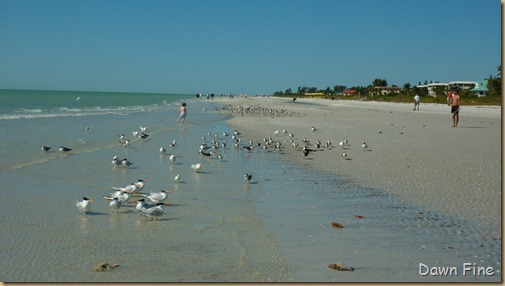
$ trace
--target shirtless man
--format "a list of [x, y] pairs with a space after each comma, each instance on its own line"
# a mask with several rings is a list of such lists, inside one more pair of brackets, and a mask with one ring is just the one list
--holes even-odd
[[450, 101], [451, 110], [453, 123], [452, 127], [457, 127], [459, 120], [460, 100], [460, 96], [458, 92], [457, 91], [453, 93], [451, 98]]
[[186, 103], [182, 103], [182, 105], [179, 109], [179, 117], [177, 121], [178, 124], [181, 119], [183, 124], [185, 122], [185, 118], [187, 114], [187, 112]]

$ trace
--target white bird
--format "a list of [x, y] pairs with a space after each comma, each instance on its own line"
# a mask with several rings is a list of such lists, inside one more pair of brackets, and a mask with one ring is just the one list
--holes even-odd
[[252, 178], [252, 174], [245, 174], [244, 176], [244, 180], [245, 182], [249, 182]]
[[139, 191], [143, 189], [146, 182], [148, 182], [148, 180], [138, 179], [138, 181], [130, 185], [133, 185], [137, 188], [130, 192], [131, 193], [132, 193], [136, 191]]
[[173, 164], [174, 164], [176, 160], [176, 156], [172, 154], [169, 158], [170, 162]]
[[198, 164], [192, 164], [191, 167], [194, 172], [199, 172], [201, 170], [202, 166], [200, 162], [196, 163]]
[[164, 191], [166, 190], [161, 190], [161, 192], [152, 192], [148, 195], [142, 195], [142, 196], [147, 198], [156, 203], [162, 202], [162, 201], [166, 200], [167, 197], [170, 192]]
[[312, 132], [313, 131], [314, 131], [318, 130], [314, 127], [311, 127]]
[[160, 217], [164, 212], [164, 208], [162, 207], [168, 204], [161, 203], [157, 203], [154, 207], [148, 208], [141, 208], [140, 210], [142, 213], [143, 214], [151, 218], [151, 220], [155, 217]]
[[176, 140], [174, 140], [170, 143], [170, 147], [173, 147], [171, 148], [175, 147], [177, 143]]
[[132, 131], [132, 133], [134, 137], [138, 137], [139, 133], [138, 131]]
[[166, 152], [166, 148], [162, 147], [159, 149], [159, 150], [161, 154], [165, 154]]
[[366, 152], [366, 150], [368, 147], [365, 141], [361, 146], [362, 146], [364, 152], [365, 150]]
[[142, 198], [138, 200], [137, 201], [136, 209], [139, 211], [143, 208], [147, 209], [155, 206], [155, 204], [151, 204], [145, 203], [145, 199], [143, 198]]
[[110, 206], [112, 209], [113, 214], [114, 212], [118, 213], [119, 208], [122, 206], [122, 202], [117, 198], [113, 198], [110, 203]]
[[81, 214], [86, 214], [89, 212], [90, 208], [90, 202], [93, 202], [93, 200], [86, 198], [88, 197], [83, 197], [83, 200], [79, 202], [76, 202], [76, 205]]
[[180, 181], [180, 174], [177, 174], [174, 178], [174, 182], [177, 183], [181, 182]]
[[274, 135], [278, 135], [279, 134], [279, 130], [275, 130], [277, 131], [274, 131]]
[[347, 160], [347, 154], [348, 153], [344, 152], [343, 151], [342, 156], [344, 159], [345, 160]]
[[143, 132], [146, 132], [147, 130], [147, 126], [145, 127], [140, 126], [140, 130]]
[[345, 143], [346, 142], [342, 141], [340, 142], [339, 143], [340, 147], [343, 149], [345, 147]]
[[222, 136], [225, 137], [229, 136], [228, 135], [228, 133], [227, 132], [223, 132]]
[[288, 132], [286, 131], [288, 130], [284, 129], [281, 131], [285, 134]]
[[223, 156], [220, 154], [218, 154], [217, 159], [219, 160], [223, 160]]

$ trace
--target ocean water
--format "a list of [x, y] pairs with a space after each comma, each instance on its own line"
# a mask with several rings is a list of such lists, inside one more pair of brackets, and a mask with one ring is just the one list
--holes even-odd
[[[378, 190], [364, 189], [345, 178], [313, 171], [305, 167], [291, 163], [284, 152], [258, 149], [250, 152], [232, 147], [232, 130], [226, 123], [226, 117], [214, 112], [215, 103], [192, 95], [0, 90], [0, 131], [4, 134], [0, 142], [0, 194], [2, 227], [0, 233], [1, 260], [0, 281], [11, 282], [397, 282], [501, 282], [501, 233], [456, 218], [422, 209]], [[112, 187], [123, 187], [139, 179], [149, 180], [142, 192], [171, 191], [164, 215], [157, 221], [139, 215], [131, 202], [114, 214], [103, 196], [112, 193]], [[419, 263], [431, 266], [458, 266], [459, 275], [444, 277], [419, 275]], [[198, 155], [199, 144], [210, 143], [211, 137], [228, 145], [216, 151], [224, 156], [223, 161]], [[462, 276], [462, 264], [467, 262], [494, 268], [494, 276]], [[81, 216], [74, 204], [84, 196], [93, 199], [91, 213]], [[179, 106], [184, 100], [188, 105], [188, 116], [185, 124], [176, 124]], [[128, 168], [112, 166], [112, 156], [127, 158], [135, 164]], [[93, 268], [103, 262], [121, 265], [107, 272], [94, 272]], [[148, 126], [146, 139], [133, 138], [132, 131], [138, 131], [140, 126]], [[342, 263], [356, 271], [336, 271], [327, 267], [333, 263]], [[133, 141], [127, 148], [118, 142], [120, 133]], [[202, 172], [194, 173], [189, 166], [197, 162], [203, 163]], [[261, 141], [243, 132], [240, 136], [244, 141]], [[254, 174], [251, 182], [245, 183], [243, 179], [245, 173]], [[74, 149], [68, 153], [58, 152], [61, 145]], [[334, 221], [344, 224], [341, 230], [330, 226]], [[48, 153], [39, 149], [42, 144], [53, 147]], [[182, 181], [176, 184], [172, 178], [179, 173]], [[170, 164], [169, 153], [176, 156], [176, 163]], [[160, 147], [167, 148], [167, 154], [159, 154]], [[168, 146], [174, 139], [177, 143], [174, 148]]]

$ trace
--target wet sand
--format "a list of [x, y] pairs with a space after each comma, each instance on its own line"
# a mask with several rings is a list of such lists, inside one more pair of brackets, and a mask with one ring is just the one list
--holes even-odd
[[[458, 128], [451, 128], [452, 122], [449, 106], [440, 104], [421, 104], [420, 111], [412, 111], [412, 104], [314, 99], [299, 98], [294, 104], [290, 98], [241, 97], [232, 99], [216, 99], [221, 104], [231, 104], [237, 107], [259, 107], [281, 109], [286, 113], [282, 116], [236, 114], [227, 122], [233, 127], [259, 137], [272, 136], [274, 141], [281, 141], [291, 159], [315, 169], [346, 176], [364, 187], [379, 189], [398, 196], [428, 209], [457, 216], [462, 219], [490, 227], [499, 236], [501, 229], [501, 106], [462, 106]], [[291, 148], [290, 139], [298, 142], [302, 147], [303, 139], [309, 140], [311, 149], [319, 139], [324, 145], [329, 139], [333, 148], [326, 150], [323, 146], [316, 152], [311, 152], [308, 157], [301, 156], [300, 148]], [[342, 149], [338, 143], [348, 139], [348, 144]], [[361, 146], [365, 141], [368, 146], [365, 151]], [[344, 150], [347, 154], [347, 160], [342, 157]], [[295, 137], [289, 137], [286, 133], [293, 133]]]

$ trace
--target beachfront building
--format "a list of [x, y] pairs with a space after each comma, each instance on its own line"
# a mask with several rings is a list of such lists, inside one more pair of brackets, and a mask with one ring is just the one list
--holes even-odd
[[449, 85], [448, 83], [440, 83], [436, 82], [438, 83], [432, 83], [424, 85], [419, 85], [416, 87], [421, 88], [427, 88], [428, 95], [433, 97], [437, 97], [436, 96], [435, 88], [440, 86], [445, 88], [448, 89]]
[[356, 94], [356, 90], [354, 89], [348, 89], [344, 90], [342, 94], [345, 96], [352, 96]]
[[485, 97], [488, 91], [487, 86], [488, 81], [485, 79], [481, 80], [478, 80], [475, 85], [474, 88], [470, 89], [470, 91], [475, 93], [477, 97]]
[[383, 96], [391, 93], [395, 93], [399, 94], [402, 90], [402, 88], [395, 86], [374, 86], [373, 89], [372, 93], [375, 94], [379, 94]]
[[474, 88], [477, 82], [473, 81], [452, 81], [454, 82], [449, 82], [448, 85], [452, 88], [456, 88], [460, 90], [468, 90]]

